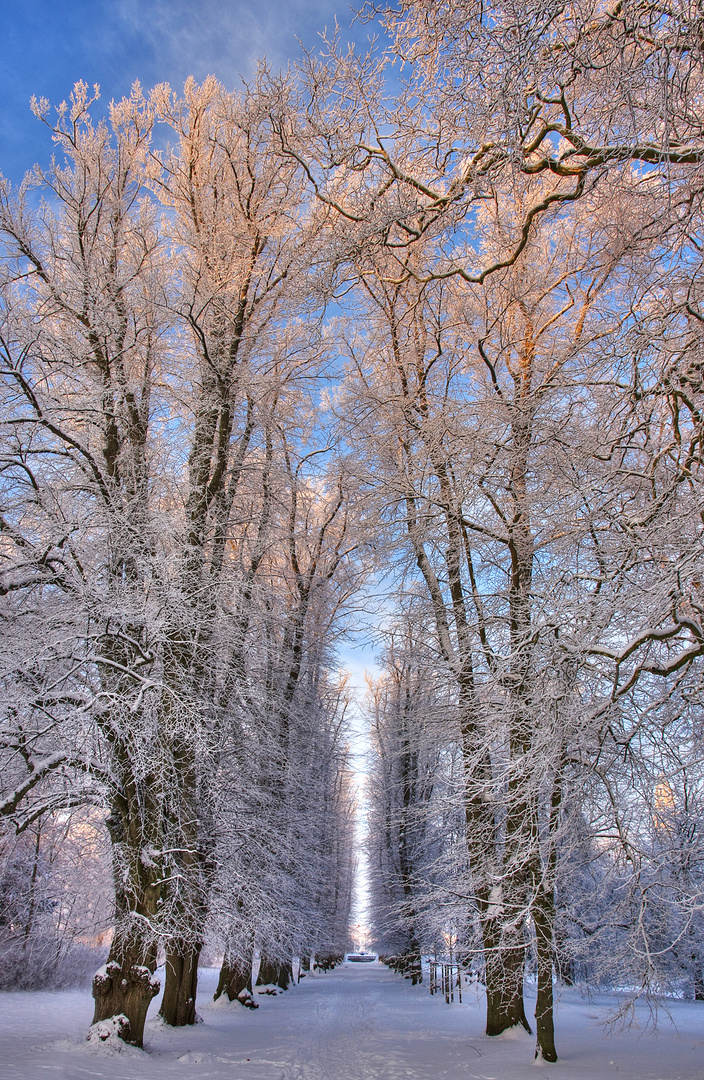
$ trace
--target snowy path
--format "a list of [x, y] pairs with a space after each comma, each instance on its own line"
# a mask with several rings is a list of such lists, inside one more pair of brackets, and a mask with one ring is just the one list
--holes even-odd
[[308, 978], [283, 996], [259, 997], [260, 1007], [255, 1013], [236, 1005], [210, 1002], [216, 973], [207, 969], [202, 973], [199, 1010], [205, 1022], [194, 1028], [175, 1031], [148, 1020], [146, 1039], [148, 1054], [129, 1048], [111, 1058], [81, 1042], [92, 1012], [90, 995], [82, 992], [0, 994], [0, 1079], [5, 1080], [246, 1080], [538, 1080], [542, 1077], [568, 1080], [704, 1080], [704, 1005], [674, 1003], [673, 1014], [677, 1030], [664, 1019], [658, 1036], [634, 1030], [605, 1040], [597, 1021], [604, 1016], [604, 1006], [572, 996], [561, 1001], [558, 1012], [558, 1051], [562, 1058], [556, 1066], [534, 1066], [531, 1037], [491, 1040], [483, 1036], [481, 1002], [447, 1005], [437, 997], [430, 999], [426, 987], [413, 987], [380, 965], [346, 965], [330, 973]]

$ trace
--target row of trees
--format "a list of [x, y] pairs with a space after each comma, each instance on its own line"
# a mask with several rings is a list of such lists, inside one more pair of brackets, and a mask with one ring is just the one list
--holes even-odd
[[[315, 416], [327, 360], [305, 286], [304, 253], [318, 226], [307, 217], [300, 168], [273, 152], [270, 115], [289, 92], [282, 84], [233, 96], [211, 79], [176, 98], [166, 87], [111, 105], [109, 123], [91, 121], [88, 88], [80, 84], [52, 121], [47, 102], [34, 103], [64, 160], [29, 176], [17, 194], [2, 188], [0, 223], [5, 242], [2, 284], [2, 372], [3, 816], [19, 835], [51, 813], [89, 804], [105, 817], [112, 858], [116, 913], [108, 963], [94, 979], [95, 1022], [126, 1015], [120, 1034], [140, 1046], [160, 953], [167, 959], [162, 1015], [171, 1024], [194, 1023], [197, 964], [209, 919], [225, 947], [225, 965], [250, 966], [254, 949], [270, 964], [289, 965], [294, 953], [344, 949], [353, 874], [351, 785], [345, 734], [346, 689], [335, 673], [332, 651], [356, 573], [348, 513], [350, 487], [342, 459]], [[160, 156], [151, 147], [156, 123], [169, 125], [176, 144]]]
[[[410, 0], [385, 13], [395, 58], [410, 63], [411, 75], [394, 106], [348, 157], [351, 179], [319, 187], [351, 233], [375, 227], [356, 257], [358, 329], [346, 339], [353, 370], [342, 414], [363, 458], [381, 524], [398, 554], [395, 625], [386, 675], [372, 691], [375, 790], [383, 791], [371, 817], [376, 910], [394, 908], [410, 972], [441, 934], [443, 918], [428, 918], [428, 904], [442, 904], [462, 943], [482, 952], [489, 1035], [527, 1021], [522, 998], [526, 948], [531, 939], [537, 972], [537, 1055], [555, 1061], [552, 997], [556, 938], [568, 937], [570, 956], [610, 956], [612, 980], [639, 988], [662, 986], [684, 963], [701, 986], [700, 740], [702, 625], [702, 365], [701, 248], [704, 136], [695, 105], [702, 87], [701, 15], [688, 5], [655, 9], [648, 5], [423, 3]], [[346, 85], [358, 119], [372, 98], [358, 72], [346, 69]]]
[[[4, 430], [3, 581], [8, 635], [5, 816], [19, 828], [55, 807], [108, 799], [118, 913], [109, 966], [95, 980], [96, 1020], [124, 1012], [139, 1043], [160, 944], [168, 957], [164, 1014], [172, 1023], [192, 1019], [196, 967], [208, 915], [216, 912], [226, 952], [222, 986], [238, 987], [261, 940], [276, 964], [312, 943], [309, 928], [319, 923], [331, 948], [347, 916], [350, 870], [349, 783], [343, 758], [345, 693], [332, 676], [331, 649], [373, 546], [394, 580], [388, 674], [372, 693], [379, 801], [373, 813], [376, 905], [397, 913], [412, 974], [438, 933], [437, 898], [451, 906], [459, 940], [478, 948], [487, 990], [487, 1032], [528, 1024], [522, 997], [528, 933], [537, 966], [537, 1053], [554, 1061], [553, 962], [601, 940], [629, 962], [630, 982], [654, 988], [671, 960], [697, 954], [700, 658], [703, 654], [701, 461], [702, 429], [702, 19], [696, 3], [498, 2], [403, 0], [382, 12], [389, 50], [361, 56], [330, 47], [304, 59], [298, 83], [266, 74], [239, 97], [208, 80], [176, 97], [166, 86], [111, 106], [110, 124], [92, 124], [86, 87], [51, 122], [47, 103], [35, 104], [66, 160], [2, 197]], [[157, 123], [176, 141], [167, 153], [152, 146]]]

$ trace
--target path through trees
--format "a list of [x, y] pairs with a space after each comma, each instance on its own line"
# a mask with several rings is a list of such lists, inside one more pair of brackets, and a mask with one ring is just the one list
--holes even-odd
[[279, 997], [260, 996], [260, 1008], [254, 1014], [238, 1005], [209, 1004], [218, 974], [213, 968], [200, 971], [203, 1024], [179, 1030], [168, 1029], [157, 1021], [147, 1021], [145, 1041], [150, 1057], [129, 1048], [109, 1062], [89, 1050], [82, 1041], [85, 1014], [90, 996], [73, 992], [57, 995], [16, 993], [0, 996], [0, 1076], [4, 1079], [42, 1080], [48, 1075], [93, 1080], [109, 1071], [125, 1080], [139, 1080], [147, 1074], [154, 1080], [345, 1080], [542, 1080], [591, 1080], [618, 1076], [619, 1080], [691, 1080], [701, 1077], [701, 1030], [697, 1005], [675, 1002], [673, 1017], [679, 1030], [665, 1025], [658, 1037], [635, 1030], [604, 1040], [598, 1024], [604, 1013], [603, 1000], [588, 1002], [569, 991], [558, 1004], [558, 1022], [562, 1035], [561, 1062], [537, 1068], [531, 1060], [532, 1039], [525, 1033], [517, 1039], [491, 1039], [484, 1034], [483, 1004], [471, 990], [463, 994], [464, 1004], [448, 1006], [438, 997], [430, 998], [426, 987], [412, 985], [383, 966], [346, 964], [325, 975], [305, 979], [298, 987]]

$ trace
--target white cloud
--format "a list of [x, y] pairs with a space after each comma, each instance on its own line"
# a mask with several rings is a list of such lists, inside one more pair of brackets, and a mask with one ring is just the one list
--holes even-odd
[[213, 73], [226, 85], [233, 86], [253, 73], [259, 59], [265, 55], [273, 68], [284, 66], [299, 53], [298, 36], [309, 46], [314, 46], [319, 32], [327, 25], [332, 29], [336, 13], [341, 24], [348, 26], [352, 13], [344, 0], [302, 0], [287, 3], [280, 0], [199, 0], [153, 0], [146, 4], [141, 0], [117, 0], [116, 15], [127, 33], [138, 36], [152, 53], [155, 77], [172, 81], [176, 90], [189, 74], [200, 78]]

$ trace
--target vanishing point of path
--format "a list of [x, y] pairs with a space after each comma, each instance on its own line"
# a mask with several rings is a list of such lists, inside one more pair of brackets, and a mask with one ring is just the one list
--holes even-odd
[[262, 1080], [542, 1080], [699, 1080], [704, 1080], [704, 1010], [699, 1003], [674, 1002], [675, 1030], [663, 1016], [663, 1029], [656, 1037], [637, 1026], [611, 1039], [604, 1038], [599, 1022], [605, 1016], [606, 1002], [585, 1000], [572, 991], [558, 1006], [558, 1050], [562, 1059], [553, 1066], [533, 1064], [533, 1040], [526, 1034], [489, 1040], [483, 1033], [483, 1005], [472, 993], [463, 1004], [446, 1005], [440, 997], [430, 998], [426, 986], [414, 987], [379, 964], [346, 964], [330, 973], [310, 976], [282, 996], [259, 996], [260, 1008], [253, 1012], [234, 1004], [211, 1001], [217, 973], [209, 968], [201, 974], [198, 1006], [204, 1022], [190, 1029], [169, 1029], [149, 1019], [145, 1036], [148, 1054], [129, 1048], [112, 1056], [90, 1049], [82, 1040], [92, 1012], [89, 992], [0, 994], [0, 1080]]

